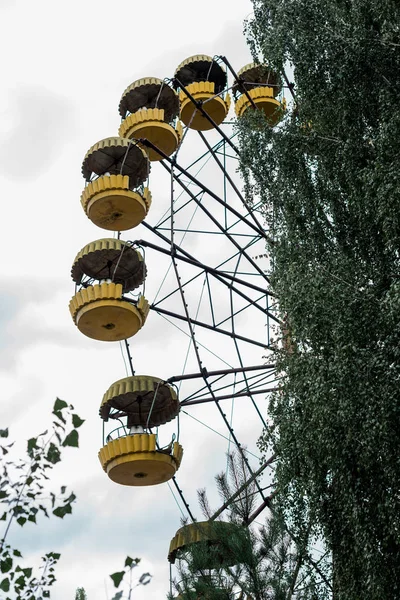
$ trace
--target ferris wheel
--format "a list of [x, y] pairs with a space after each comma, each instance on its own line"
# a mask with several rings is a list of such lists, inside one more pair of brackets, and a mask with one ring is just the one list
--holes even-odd
[[[199, 525], [178, 482], [179, 469], [186, 461], [180, 437], [193, 408], [213, 411], [212, 419], [225, 427], [227, 448], [234, 448], [245, 464], [248, 485], [253, 485], [259, 504], [246, 525], [250, 524], [270, 503], [272, 497], [259, 482], [259, 475], [273, 463], [272, 456], [256, 469], [251, 464], [240, 431], [251, 430], [257, 437], [267, 425], [265, 396], [277, 386], [274, 365], [267, 360], [273, 327], [281, 325], [275, 299], [269, 288], [262, 206], [244, 196], [238, 172], [240, 155], [232, 110], [240, 120], [249, 110], [261, 110], [271, 127], [280, 123], [286, 105], [279, 76], [264, 65], [250, 64], [236, 72], [225, 57], [200, 55], [184, 59], [170, 79], [147, 77], [134, 82], [123, 92], [119, 106], [121, 124], [117, 136], [100, 140], [86, 152], [81, 170], [86, 184], [81, 196], [83, 210], [94, 225], [114, 235], [91, 241], [76, 254], [71, 273], [76, 289], [70, 304], [71, 316], [81, 333], [96, 340], [121, 343], [128, 376], [119, 379], [112, 372], [100, 406], [100, 417], [103, 423], [103, 445], [99, 452], [100, 464], [112, 482], [129, 486], [149, 486], [171, 481], [189, 522], [171, 541], [168, 558], [172, 565], [188, 546], [211, 535], [208, 522]], [[135, 373], [135, 353], [129, 340], [135, 336], [135, 346], [140, 347], [140, 332], [150, 324], [166, 351], [160, 363], [168, 365], [168, 376], [160, 375], [152, 362], [145, 375]], [[164, 332], [174, 330], [175, 342]]]

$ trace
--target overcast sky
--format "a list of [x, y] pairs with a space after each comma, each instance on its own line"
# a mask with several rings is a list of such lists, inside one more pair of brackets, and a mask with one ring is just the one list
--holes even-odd
[[[94, 226], [86, 217], [79, 202], [84, 183], [80, 170], [85, 151], [101, 138], [117, 135], [119, 124], [118, 105], [122, 92], [132, 81], [146, 76], [171, 77], [180, 61], [194, 54], [225, 55], [237, 70], [252, 60], [243, 35], [243, 21], [251, 15], [251, 1], [205, 0], [200, 4], [181, 0], [148, 2], [91, 0], [63, 3], [46, 0], [0, 0], [2, 69], [0, 103], [0, 172], [2, 217], [0, 279], [1, 300], [0, 427], [10, 426], [11, 437], [23, 440], [41, 431], [50, 419], [50, 410], [56, 395], [72, 403], [86, 422], [81, 431], [81, 450], [70, 450], [54, 474], [55, 484], [68, 484], [79, 497], [72, 517], [14, 531], [12, 541], [22, 549], [29, 562], [51, 549], [62, 553], [52, 599], [72, 600], [77, 586], [85, 586], [90, 600], [113, 597], [107, 575], [121, 568], [126, 555], [142, 557], [143, 569], [155, 575], [150, 585], [135, 592], [135, 599], [163, 599], [168, 588], [168, 564], [166, 559], [169, 543], [179, 525], [182, 512], [167, 485], [145, 488], [125, 488], [112, 483], [101, 470], [97, 456], [101, 444], [102, 425], [97, 412], [104, 393], [112, 383], [126, 375], [119, 345], [93, 341], [79, 333], [69, 316], [68, 303], [75, 289], [69, 275], [74, 257], [86, 243], [110, 235]], [[212, 407], [205, 405], [191, 409], [190, 416], [181, 415], [181, 439], [185, 453], [177, 478], [197, 518], [201, 516], [196, 504], [196, 490], [207, 485], [213, 505], [217, 506], [213, 476], [225, 466], [228, 445], [226, 428]], [[145, 327], [130, 343], [137, 372], [167, 378], [195, 367], [191, 356], [186, 363], [188, 336], [152, 312]], [[243, 400], [235, 410], [236, 430], [254, 454], [253, 465], [258, 466], [256, 441], [262, 426]], [[148, 222], [157, 222], [170, 203], [168, 178], [159, 164], [153, 164], [150, 182], [154, 200]], [[235, 362], [224, 339], [216, 344], [204, 336], [206, 367], [218, 368]], [[147, 253], [149, 273], [146, 285], [152, 302], [169, 266], [165, 260]], [[193, 255], [211, 258], [214, 249], [192, 234], [181, 242]], [[206, 165], [199, 176], [221, 194], [223, 184], [218, 173]], [[244, 350], [246, 362], [262, 364], [263, 348]], [[189, 135], [180, 153], [188, 158], [197, 154], [196, 142]], [[122, 239], [147, 239], [143, 226]], [[250, 328], [247, 311], [238, 316], [238, 327]], [[199, 291], [194, 288], [187, 295], [192, 307]], [[234, 178], [237, 165], [234, 161], [229, 168]], [[166, 440], [176, 424], [166, 427]], [[258, 333], [266, 325], [252, 323]], [[265, 415], [265, 400], [259, 399], [261, 409]], [[226, 307], [221, 295], [221, 312]], [[231, 404], [225, 406], [231, 418]], [[262, 246], [253, 250], [262, 254]], [[180, 392], [190, 393], [190, 386]]]

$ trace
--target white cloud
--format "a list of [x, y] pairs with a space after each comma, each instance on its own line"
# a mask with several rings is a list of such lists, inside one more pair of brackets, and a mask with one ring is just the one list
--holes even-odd
[[0, 144], [0, 172], [4, 177], [20, 182], [24, 179], [29, 182], [36, 179], [44, 172], [49, 170], [58, 159], [66, 142], [70, 141], [76, 130], [77, 125], [75, 108], [74, 104], [63, 96], [41, 86], [19, 84], [8, 92], [8, 104], [6, 108], [7, 122], [7, 131], [3, 134]]

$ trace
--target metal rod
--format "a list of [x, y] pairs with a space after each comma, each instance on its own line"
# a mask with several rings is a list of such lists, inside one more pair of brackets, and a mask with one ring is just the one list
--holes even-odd
[[[203, 133], [200, 130], [198, 133], [216, 162], [219, 167], [223, 173], [225, 178], [227, 179], [240, 200], [250, 216], [253, 220], [259, 229], [264, 229], [258, 221], [254, 213], [250, 208], [247, 203], [245, 199], [229, 175], [226, 170], [209, 143]], [[273, 245], [273, 240], [269, 239], [269, 243]], [[225, 204], [227, 202], [224, 200]], [[266, 235], [266, 239], [268, 239]]]
[[[197, 267], [202, 270], [213, 275], [217, 276], [218, 280], [221, 277], [245, 286], [255, 291], [274, 297], [276, 295], [263, 288], [253, 284], [228, 273], [221, 271], [216, 268], [210, 267], [200, 262], [183, 250], [177, 245], [177, 244], [173, 244], [175, 249], [185, 253], [185, 257], [176, 253], [175, 258]], [[131, 243], [136, 244], [151, 248], [167, 255], [171, 256], [171, 249], [166, 249], [151, 243], [144, 240], [136, 240]], [[145, 222], [141, 223], [146, 226], [164, 240], [169, 243], [169, 239]], [[281, 322], [277, 319], [278, 322]]]
[[255, 520], [260, 513], [267, 507], [270, 508], [271, 504], [271, 502], [276, 493], [277, 492], [273, 492], [271, 495], [266, 498], [265, 499], [263, 503], [250, 515], [246, 522], [246, 525], [248, 525]]
[[175, 376], [171, 377], [166, 380], [166, 383], [172, 383], [184, 380], [204, 377], [212, 377], [222, 375], [241, 373], [247, 371], [252, 371], [268, 369], [274, 369], [276, 365], [259, 365], [255, 366], [245, 367], [240, 368], [226, 369], [211, 371], [204, 370], [204, 373], [195, 373], [183, 375]]
[[[179, 495], [187, 511], [189, 516], [193, 522], [196, 520], [193, 515], [187, 502], [184, 496], [182, 491], [179, 486], [176, 479], [176, 478], [175, 474], [172, 478], [172, 480]], [[161, 448], [156, 440], [156, 445], [158, 451]], [[149, 428], [150, 433], [151, 433], [151, 429]]]
[[132, 358], [130, 354], [130, 350], [129, 345], [127, 339], [125, 339], [125, 345], [127, 354], [129, 361], [131, 372], [132, 376], [136, 375], [133, 367]]
[[175, 476], [173, 476], [172, 479], [176, 489], [177, 490], [182, 501], [193, 523], [196, 520], [191, 511], [189, 505], [184, 498], [182, 490], [179, 487]]
[[[242, 375], [246, 385], [246, 388], [249, 392], [249, 397], [254, 408], [264, 428], [267, 428], [267, 424], [264, 418], [253, 397], [253, 394], [261, 393], [257, 391], [252, 391], [249, 385], [247, 378], [246, 373]], [[234, 340], [235, 347], [237, 352], [238, 358], [241, 365], [243, 364], [237, 341]], [[272, 388], [268, 391], [275, 391], [279, 388]]]
[[[264, 230], [257, 227], [235, 209], [227, 203], [225, 202], [216, 194], [191, 174], [183, 167], [178, 164], [178, 163], [150, 141], [145, 139], [139, 139], [140, 143], [157, 151], [163, 158], [167, 162], [175, 167], [189, 179], [220, 204], [236, 216], [240, 221], [245, 223], [252, 229], [257, 232], [258, 235], [268, 241], [268, 237], [266, 235]], [[174, 175], [175, 180], [185, 189], [178, 175]], [[163, 160], [161, 163], [170, 173], [170, 170]], [[192, 197], [192, 193], [188, 194]]]
[[[257, 226], [252, 223], [243, 215], [242, 215], [235, 209], [222, 199], [215, 193], [206, 186], [195, 177], [188, 172], [184, 167], [182, 167], [176, 163], [169, 157], [165, 155], [165, 159], [172, 165], [172, 164], [182, 173], [211, 197], [237, 217], [241, 222], [245, 223], [252, 229], [261, 237], [268, 241], [270, 241], [264, 230], [261, 226]], [[183, 188], [181, 180], [177, 177], [176, 179]], [[165, 168], [166, 167], [165, 163], [161, 162]]]
[[256, 109], [257, 107], [250, 95], [247, 89], [244, 85], [242, 80], [238, 75], [231, 65], [227, 58], [224, 56], [219, 56], [219, 57], [226, 65], [231, 72], [235, 80], [238, 84], [241, 90], [246, 96], [249, 101], [253, 107], [254, 108]]
[[[188, 325], [199, 369], [203, 376], [204, 381], [214, 399], [216, 405], [230, 433], [230, 435], [235, 443], [251, 475], [253, 470], [251, 468], [245, 452], [235, 435], [233, 429], [229, 423], [214, 393], [210, 384], [204, 374], [204, 369], [197, 344], [193, 325], [197, 323], [189, 316], [189, 308], [186, 302], [176, 261], [173, 256], [172, 261], [185, 313], [185, 319]], [[254, 480], [262, 498], [264, 498], [264, 494], [262, 489], [256, 480]]]
[[[240, 340], [266, 349], [267, 345], [263, 342], [259, 342], [222, 329], [221, 328], [217, 328], [197, 320], [191, 319], [190, 320], [193, 324], [230, 337], [234, 339], [238, 339]], [[186, 316], [175, 313], [166, 309], [162, 309], [158, 306], [150, 305], [150, 309], [151, 309], [161, 314], [164, 314], [169, 316], [183, 321], [188, 322]], [[132, 299], [126, 297], [122, 297], [122, 300], [132, 303]]]
[[[250, 391], [248, 395], [249, 398], [260, 419], [261, 423], [264, 428], [267, 428], [267, 424], [254, 399]], [[235, 313], [233, 303], [232, 293], [230, 294], [231, 306], [231, 313], [232, 331], [236, 332], [235, 331], [235, 318], [234, 320]], [[238, 343], [236, 339], [234, 339], [234, 343], [237, 355], [239, 360], [240, 366], [244, 367]], [[246, 372], [242, 375], [246, 385], [246, 389], [249, 390], [249, 387], [247, 379]], [[236, 266], [235, 271], [235, 275], [239, 268], [240, 258], [239, 256]], [[265, 298], [265, 293], [262, 297]], [[222, 326], [222, 323], [217, 324]], [[263, 314], [265, 314], [264, 309], [263, 310]], [[232, 408], [233, 410], [233, 403]]]
[[[204, 152], [204, 153], [197, 157], [193, 162], [189, 164], [187, 168], [189, 169], [195, 166], [206, 157], [207, 157], [208, 153], [209, 152]], [[219, 140], [214, 146], [215, 151], [225, 143], [225, 140]], [[231, 138], [236, 137], [237, 134], [235, 134], [231, 136]], [[231, 157], [234, 158], [238, 158], [236, 157]]]
[[272, 455], [257, 471], [253, 473], [251, 477], [222, 505], [211, 517], [210, 520], [214, 520], [227, 508], [228, 508], [231, 503], [247, 488], [249, 484], [257, 478], [265, 469], [268, 466], [276, 459], [276, 455]]
[[[280, 378], [276, 374], [275, 370], [271, 370], [266, 372], [258, 373], [254, 375], [248, 374], [246, 379], [250, 382], [248, 386], [245, 379], [246, 375], [244, 374], [239, 374], [239, 380], [236, 379], [237, 375], [233, 375], [235, 379], [234, 383], [226, 380], [224, 375], [219, 376], [212, 381], [215, 393], [235, 393], [235, 391], [232, 392], [232, 387], [238, 386], [238, 393], [253, 389], [260, 389], [262, 384], [269, 385], [279, 385]], [[202, 388], [188, 395], [185, 399], [185, 401], [204, 398], [205, 387]], [[216, 389], [215, 386], [218, 383], [219, 385]]]
[[[184, 291], [181, 284], [181, 279], [178, 271], [177, 262], [172, 255], [172, 261], [185, 313], [185, 317], [181, 316], [181, 318], [187, 322], [194, 349], [199, 370], [203, 375], [203, 379], [210, 393], [214, 399], [217, 408], [224, 422], [228, 429], [229, 433], [245, 463], [250, 474], [253, 473], [245, 452], [237, 438], [218, 401], [215, 396], [213, 390], [204, 373], [204, 369], [197, 344], [193, 326], [196, 324], [196, 321], [190, 317], [188, 305], [185, 300]], [[264, 500], [265, 497], [262, 489], [256, 479], [255, 482], [261, 496]], [[207, 326], [207, 327], [217, 332], [217, 328], [214, 328]], [[222, 333], [225, 330], [218, 330]]]
[[256, 390], [241, 392], [219, 396], [217, 396], [210, 398], [203, 398], [185, 401], [185, 400], [180, 403], [180, 405], [185, 407], [198, 404], [210, 402], [217, 400], [232, 399], [240, 397], [249, 397], [252, 395], [277, 391], [282, 388], [278, 387], [271, 388], [265, 388], [260, 390]]
[[[251, 264], [255, 271], [262, 275], [265, 280], [270, 283], [269, 279], [262, 270], [241, 247], [232, 236], [230, 233], [223, 229], [223, 226], [219, 222], [203, 204], [180, 179], [177, 179], [178, 183], [205, 213], [208, 217], [225, 235], [243, 256], [245, 256], [249, 263]], [[246, 222], [247, 225], [253, 229], [257, 230], [255, 226], [247, 221], [237, 213], [242, 222]], [[167, 166], [164, 161], [160, 162], [169, 173], [172, 170]], [[258, 232], [260, 236], [265, 238], [265, 234]], [[219, 202], [223, 204], [223, 201], [219, 199]], [[212, 197], [216, 196], [212, 192]], [[235, 214], [237, 211], [232, 210]]]
[[[255, 374], [250, 377], [250, 372], [248, 375], [242, 374], [242, 379], [241, 379], [233, 384], [230, 381], [225, 384], [225, 375], [221, 375], [217, 377], [211, 382], [214, 387], [214, 393], [228, 393], [232, 394], [232, 386], [240, 386], [240, 391], [255, 389], [260, 389], [261, 385], [265, 383], [267, 385], [280, 385], [277, 383], [281, 378], [277, 378], [275, 370], [271, 370], [266, 372]], [[208, 387], [204, 386], [199, 389], [191, 393], [185, 398], [185, 402], [190, 400], [201, 399], [205, 396], [205, 391]], [[224, 385], [219, 385], [216, 389], [215, 386], [218, 383], [224, 383]], [[268, 383], [265, 382], [269, 379]], [[207, 373], [205, 375], [207, 378]], [[249, 384], [246, 383], [247, 380]]]
[[[228, 288], [231, 296], [233, 291], [247, 302], [246, 306], [242, 307], [228, 317], [224, 318], [217, 325], [213, 319], [213, 326], [219, 326], [239, 314], [249, 306], [253, 306], [264, 315], [266, 314], [266, 308], [262, 305], [258, 303], [265, 298], [265, 291], [261, 291], [261, 296], [255, 299], [250, 297], [232, 285], [219, 278], [218, 275], [214, 274], [215, 278]], [[156, 307], [175, 294], [177, 290], [176, 289], [171, 291], [152, 305]], [[203, 274], [199, 273], [186, 280], [182, 285], [183, 289], [191, 283]], [[210, 300], [210, 306], [212, 312], [213, 310], [212, 297]], [[175, 256], [171, 249], [171, 257], [175, 260]], [[207, 273], [205, 273], [206, 277], [207, 279]], [[277, 322], [279, 322], [277, 318]]]

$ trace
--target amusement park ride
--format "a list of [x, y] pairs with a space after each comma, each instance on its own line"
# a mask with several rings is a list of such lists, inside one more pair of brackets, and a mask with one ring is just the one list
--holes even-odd
[[[113, 482], [128, 486], [147, 486], [172, 481], [191, 522], [179, 530], [171, 542], [168, 558], [171, 564], [181, 557], [182, 550], [198, 541], [212, 539], [209, 523], [196, 521], [175, 478], [183, 458], [183, 448], [175, 436], [163, 447], [157, 429], [178, 418], [181, 411], [195, 405], [213, 403], [232, 443], [243, 460], [259, 498], [259, 505], [246, 524], [250, 524], [271, 500], [259, 483], [258, 475], [274, 461], [270, 456], [255, 474], [223, 404], [238, 399], [257, 419], [261, 428], [266, 426], [265, 396], [274, 388], [276, 375], [272, 364], [264, 364], [262, 359], [270, 346], [271, 326], [280, 323], [274, 296], [268, 291], [269, 281], [258, 255], [264, 255], [266, 235], [261, 208], [255, 199], [251, 204], [241, 192], [236, 174], [239, 156], [232, 120], [228, 117], [232, 95], [237, 119], [255, 109], [263, 112], [270, 126], [278, 125], [286, 107], [280, 77], [266, 66], [249, 64], [236, 73], [226, 58], [198, 55], [186, 59], [178, 67], [172, 79], [145, 78], [134, 82], [124, 91], [118, 108], [122, 120], [117, 137], [104, 138], [89, 149], [83, 161], [82, 172], [86, 185], [81, 197], [81, 204], [88, 218], [101, 229], [114, 232], [114, 236], [96, 240], [86, 245], [75, 257], [71, 274], [77, 288], [69, 306], [73, 321], [83, 334], [96, 340], [122, 343], [131, 375], [114, 382], [104, 394], [100, 408], [100, 416], [103, 422], [103, 445], [99, 452], [101, 466]], [[154, 315], [149, 313], [155, 313], [182, 328], [189, 341], [182, 373], [162, 380], [158, 375], [135, 375], [128, 339], [137, 334]], [[148, 188], [151, 163], [158, 163], [152, 168], [166, 171], [170, 187], [168, 201], [152, 220], [152, 203], [159, 203]], [[158, 271], [166, 274], [155, 297], [147, 296], [146, 278], [153, 275], [145, 260], [149, 254], [157, 257]], [[141, 225], [146, 238], [123, 242], [120, 234]], [[200, 153], [193, 157], [190, 136], [195, 136]], [[203, 167], [212, 173], [211, 184], [200, 178]]]

